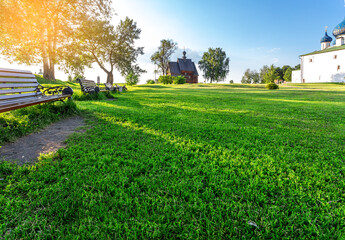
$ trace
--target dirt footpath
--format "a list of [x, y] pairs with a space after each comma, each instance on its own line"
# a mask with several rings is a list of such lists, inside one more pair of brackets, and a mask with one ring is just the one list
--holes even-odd
[[64, 142], [70, 134], [76, 131], [76, 128], [80, 127], [85, 125], [83, 118], [79, 117], [73, 117], [54, 123], [37, 133], [34, 133], [19, 139], [16, 142], [7, 144], [0, 148], [0, 160], [4, 160], [13, 161], [21, 165], [27, 163], [31, 164], [35, 162], [41, 153], [45, 154], [57, 151], [57, 150], [66, 146]]

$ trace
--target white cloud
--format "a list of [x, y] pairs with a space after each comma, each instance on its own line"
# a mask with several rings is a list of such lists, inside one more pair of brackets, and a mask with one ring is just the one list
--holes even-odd
[[282, 50], [279, 48], [271, 48], [273, 49], [269, 49], [268, 52], [268, 53], [272, 53]]

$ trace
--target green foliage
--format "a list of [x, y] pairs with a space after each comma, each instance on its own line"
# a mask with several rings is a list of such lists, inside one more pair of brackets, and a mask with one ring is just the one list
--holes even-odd
[[[138, 56], [143, 54], [143, 47], [136, 47], [134, 42], [140, 38], [141, 30], [133, 20], [126, 17], [126, 20], [121, 20], [116, 28], [112, 25], [110, 19], [106, 20], [94, 18], [88, 18], [86, 16], [76, 30], [74, 38], [76, 40], [69, 44], [77, 51], [74, 54], [80, 57], [79, 65], [89, 66], [96, 62], [102, 70], [107, 74], [107, 82], [113, 84], [114, 81], [113, 74], [114, 69], [119, 70], [122, 75], [125, 76], [132, 72], [136, 75], [140, 75], [140, 73], [145, 72], [136, 63]], [[65, 64], [69, 64], [73, 67], [75, 65], [76, 58], [71, 56]]]
[[284, 80], [287, 82], [291, 82], [292, 80], [292, 68], [287, 68], [285, 73], [284, 76]]
[[186, 82], [186, 78], [183, 76], [179, 76], [173, 77], [175, 76], [171, 76], [165, 75], [167, 76], [161, 76], [158, 78], [158, 82], [160, 83], [167, 84], [185, 84]]
[[260, 78], [260, 74], [255, 70], [251, 71], [253, 70], [247, 69], [245, 72], [243, 77], [242, 78], [241, 83], [244, 84], [249, 84], [254, 83], [252, 84], [257, 84], [261, 82]]
[[295, 70], [301, 70], [301, 65], [299, 64], [297, 65], [292, 69]]
[[175, 76], [177, 77], [173, 77], [173, 84], [185, 84], [186, 82], [186, 78], [183, 76]]
[[126, 80], [126, 84], [130, 86], [137, 85], [139, 81], [139, 76], [134, 73], [135, 72], [130, 72], [126, 77], [125, 82]]
[[172, 40], [166, 39], [162, 39], [161, 42], [160, 46], [158, 47], [158, 51], [154, 53], [151, 57], [151, 62], [157, 65], [163, 75], [167, 75], [168, 67], [169, 67], [169, 63], [172, 53], [173, 55], [177, 48], [177, 43], [176, 43]]
[[166, 76], [161, 76], [158, 78], [158, 82], [160, 83], [167, 84], [171, 84], [173, 83], [173, 79], [175, 79], [171, 76], [165, 75]]
[[147, 80], [147, 84], [155, 84], [155, 80]]
[[204, 75], [204, 78], [208, 81], [213, 82], [217, 82], [224, 81], [229, 72], [229, 66], [230, 60], [226, 55], [225, 51], [224, 51], [220, 48], [214, 48], [216, 49], [209, 48], [208, 52], [205, 52], [203, 55], [202, 60], [199, 61], [199, 68], [203, 71]]
[[233, 84], [234, 82], [234, 80], [230, 80], [230, 82], [228, 83]]
[[91, 1], [87, 0], [55, 1], [27, 1], [7, 0], [5, 5], [1, 7], [2, 20], [0, 25], [1, 35], [0, 54], [6, 56], [8, 60], [30, 65], [31, 64], [43, 63], [43, 74], [46, 79], [55, 80], [54, 71], [55, 63], [62, 63], [68, 58], [76, 59], [75, 46], [67, 45], [74, 36], [73, 34], [81, 19], [79, 16], [84, 16], [86, 20], [91, 14], [93, 19], [105, 15], [106, 10], [110, 8], [111, 0], [99, 0]]
[[276, 69], [274, 65], [271, 65], [271, 66], [264, 75], [263, 78], [264, 82], [268, 84], [269, 83], [274, 83], [275, 80], [277, 80], [279, 76], [278, 75], [276, 71]]
[[0, 175], [1, 237], [5, 239], [157, 239], [342, 239], [344, 235], [344, 224], [345, 206], [343, 202], [344, 174], [344, 150], [345, 86], [339, 84], [291, 85], [296, 88], [281, 87], [279, 93], [248, 85], [189, 85], [166, 85], [134, 86], [128, 94], [122, 95], [120, 101], [77, 102], [79, 108], [84, 112], [88, 127], [86, 132], [74, 134], [67, 142], [67, 147], [58, 151], [57, 155], [43, 157], [37, 165], [29, 167], [20, 167], [4, 162], [0, 163]]
[[270, 82], [272, 83], [268, 83], [265, 87], [270, 90], [274, 90], [279, 89], [279, 86], [273, 82], [274, 83]]

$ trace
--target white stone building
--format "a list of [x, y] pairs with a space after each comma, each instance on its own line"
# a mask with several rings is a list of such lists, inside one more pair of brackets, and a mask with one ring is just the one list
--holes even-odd
[[297, 71], [293, 71], [292, 76], [292, 83], [310, 83], [333, 82], [345, 82], [345, 20], [338, 25], [337, 25], [333, 31], [333, 34], [336, 38], [332, 45], [333, 40], [327, 33], [327, 28], [325, 35], [321, 40], [321, 50], [306, 54], [300, 56], [301, 62], [301, 70]]

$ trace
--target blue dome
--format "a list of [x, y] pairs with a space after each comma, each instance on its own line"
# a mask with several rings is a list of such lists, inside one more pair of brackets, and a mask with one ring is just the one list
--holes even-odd
[[341, 23], [337, 25], [333, 31], [333, 35], [336, 37], [338, 37], [340, 35], [345, 34], [345, 18]]
[[333, 39], [329, 36], [328, 36], [327, 32], [325, 32], [325, 36], [321, 39], [321, 43], [332, 42]]

